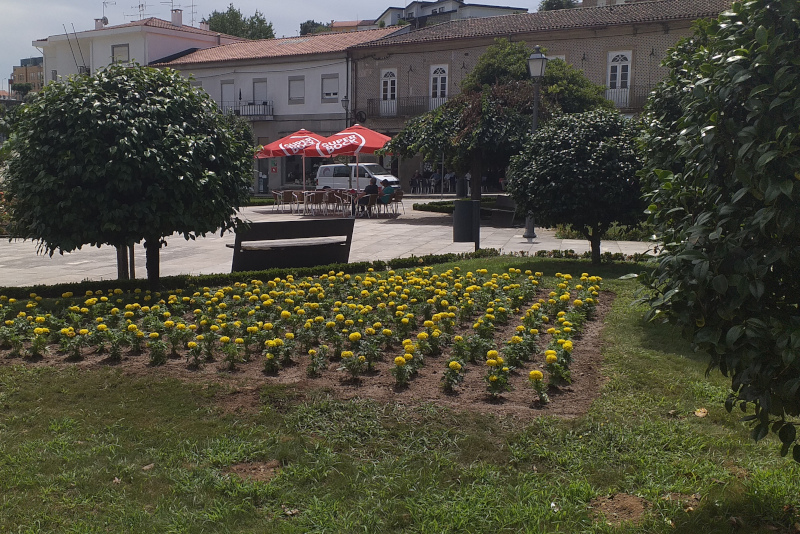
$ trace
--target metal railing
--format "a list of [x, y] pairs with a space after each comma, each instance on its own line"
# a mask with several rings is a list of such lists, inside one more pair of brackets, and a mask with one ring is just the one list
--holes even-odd
[[617, 108], [627, 110], [642, 110], [650, 92], [654, 89], [655, 85], [633, 85], [623, 89], [618, 88], [612, 89], [607, 88], [605, 92], [605, 97], [615, 103]]
[[218, 104], [223, 113], [251, 117], [259, 116], [260, 117], [272, 117], [273, 113], [273, 105], [272, 101], [267, 101], [258, 103], [237, 101], [231, 102], [223, 101]]
[[450, 97], [441, 97], [437, 98], [429, 97], [402, 97], [394, 100], [372, 99], [368, 99], [367, 104], [367, 112], [369, 117], [411, 117], [420, 115], [428, 111], [436, 109], [447, 101]]

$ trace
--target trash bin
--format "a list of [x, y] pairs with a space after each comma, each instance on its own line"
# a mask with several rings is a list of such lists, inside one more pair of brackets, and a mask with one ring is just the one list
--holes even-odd
[[479, 248], [480, 234], [480, 201], [466, 200], [457, 200], [454, 202], [453, 225], [453, 242], [476, 242], [476, 249]]
[[455, 189], [456, 197], [461, 198], [466, 198], [467, 194], [468, 186], [466, 178], [461, 177], [456, 180], [456, 185]]

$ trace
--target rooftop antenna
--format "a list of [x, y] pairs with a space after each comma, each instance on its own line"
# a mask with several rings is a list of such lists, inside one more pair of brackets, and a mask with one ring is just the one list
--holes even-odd
[[73, 34], [74, 35], [76, 42], [76, 46], [78, 47], [80, 55], [81, 55], [82, 63], [85, 70], [87, 66], [84, 58], [82, 54], [82, 52], [78, 38], [74, 27], [74, 23], [72, 24]]
[[196, 9], [196, 5], [194, 0], [191, 0], [190, 9], [189, 13], [191, 16], [191, 25], [194, 26], [195, 22], [195, 17], [197, 13]]
[[[149, 6], [145, 3], [141, 3], [136, 6], [131, 6], [131, 9], [138, 9], [139, 13], [138, 16], [140, 21], [146, 16], [151, 16], [153, 15], [145, 12]], [[134, 18], [138, 15], [124, 15], [130, 18]]]
[[74, 50], [71, 43], [70, 37], [64, 24], [62, 24], [63, 29], [64, 27], [65, 35], [68, 39], [68, 43], [70, 47], [74, 62], [75, 62], [76, 68], [78, 70], [79, 70], [79, 66], [76, 58], [74, 52]]
[[113, 1], [106, 0], [102, 2], [103, 14], [103, 19], [107, 21], [105, 11], [107, 6], [112, 5], [116, 5], [116, 3], [117, 2]]

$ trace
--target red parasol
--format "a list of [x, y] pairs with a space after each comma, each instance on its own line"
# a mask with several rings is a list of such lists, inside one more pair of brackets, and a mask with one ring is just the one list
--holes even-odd
[[305, 156], [304, 151], [307, 147], [314, 146], [325, 139], [324, 137], [304, 129], [302, 129], [292, 134], [284, 137], [266, 145], [256, 153], [255, 157], [259, 158], [278, 157], [299, 155], [303, 156], [302, 164], [303, 166], [303, 190], [305, 191], [305, 182], [306, 178], [305, 165]]
[[331, 157], [339, 155], [356, 155], [356, 165], [357, 189], [361, 189], [358, 180], [361, 174], [358, 170], [358, 154], [371, 154], [382, 148], [391, 138], [385, 135], [360, 125], [356, 124], [320, 141], [312, 146], [308, 146], [305, 150], [305, 155], [311, 157]]

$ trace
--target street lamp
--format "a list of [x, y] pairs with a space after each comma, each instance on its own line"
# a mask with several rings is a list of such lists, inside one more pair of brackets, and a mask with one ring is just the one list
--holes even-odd
[[[541, 82], [544, 76], [545, 71], [548, 58], [542, 53], [539, 45], [536, 45], [533, 52], [528, 59], [528, 71], [533, 81], [534, 87], [534, 98], [532, 114], [531, 134], [535, 133], [538, 126], [538, 112], [540, 100], [540, 92]], [[533, 214], [529, 213], [526, 218], [525, 232], [523, 235], [529, 242], [536, 238], [534, 218]]]
[[345, 95], [341, 100], [341, 104], [345, 111], [345, 128], [349, 127], [349, 105], [350, 101], [347, 95]]

